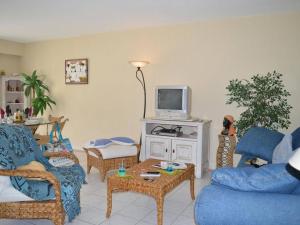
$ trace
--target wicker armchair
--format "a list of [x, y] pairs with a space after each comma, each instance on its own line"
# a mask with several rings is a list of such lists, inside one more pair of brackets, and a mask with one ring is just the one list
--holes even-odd
[[99, 170], [101, 180], [104, 181], [105, 179], [106, 173], [110, 170], [118, 169], [119, 166], [122, 162], [123, 160], [125, 166], [128, 168], [138, 163], [138, 158], [140, 150], [140, 145], [136, 143], [137, 150], [137, 154], [133, 156], [119, 157], [118, 158], [104, 159], [103, 158], [100, 151], [98, 149], [94, 148], [82, 148], [85, 150], [87, 157], [87, 173], [89, 174], [92, 167], [93, 167]]
[[[10, 170], [0, 169], [0, 176], [19, 176], [27, 178], [40, 178], [44, 179], [48, 181], [52, 184], [55, 193], [55, 197], [53, 200], [39, 201], [32, 201], [10, 202], [0, 202], [0, 218], [17, 219], [48, 219], [53, 221], [54, 225], [63, 225], [65, 220], [65, 214], [64, 209], [62, 204], [60, 183], [57, 179], [52, 173], [44, 171], [24, 170]], [[44, 155], [47, 157], [60, 157], [58, 156], [66, 157], [72, 160], [76, 163], [79, 163], [78, 158], [74, 154], [66, 152], [58, 152], [52, 153], [46, 152]]]

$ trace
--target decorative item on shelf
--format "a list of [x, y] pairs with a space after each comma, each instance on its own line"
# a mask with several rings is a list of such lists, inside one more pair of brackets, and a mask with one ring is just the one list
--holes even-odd
[[4, 119], [5, 113], [5, 112], [1, 107], [0, 110], [1, 119]]
[[41, 80], [40, 80], [38, 75], [37, 74], [36, 70], [34, 70], [32, 74], [28, 75], [24, 73], [21, 75], [25, 78], [24, 79], [23, 87], [25, 87], [25, 96], [30, 97], [30, 105], [32, 109], [34, 115], [38, 115], [40, 113], [42, 116], [44, 112], [49, 106], [51, 110], [52, 109], [52, 105], [56, 105], [55, 101], [49, 96], [50, 91], [49, 90], [48, 86]]
[[15, 99], [15, 103], [20, 103], [20, 100], [19, 99]]
[[230, 81], [229, 85], [227, 87], [229, 99], [227, 100], [226, 104], [236, 103], [238, 108], [243, 108], [244, 110], [240, 115], [240, 119], [236, 121], [235, 125], [237, 129], [237, 136], [240, 137], [249, 129], [254, 126], [259, 126], [269, 128], [273, 130], [286, 129], [290, 126], [290, 113], [292, 106], [288, 102], [288, 98], [290, 94], [285, 88], [282, 78], [283, 75], [275, 71], [272, 73], [268, 73], [265, 75], [259, 75], [252, 76], [250, 81], [245, 79], [241, 80], [235, 79]]
[[16, 89], [16, 91], [19, 92], [21, 91], [21, 89], [17, 84]]
[[21, 113], [19, 109], [18, 108], [14, 114], [14, 122], [16, 123], [20, 123], [24, 122], [23, 119], [22, 113]]
[[84, 58], [86, 59], [71, 59], [65, 60], [65, 84], [88, 84], [88, 59]]
[[12, 116], [12, 112], [9, 104], [8, 106], [7, 104], [6, 109], [6, 113], [7, 117]]
[[5, 70], [0, 70], [0, 76], [2, 76], [6, 75], [6, 74]]
[[29, 110], [30, 110], [27, 106], [24, 111], [25, 117], [27, 120], [29, 117]]
[[7, 91], [12, 91], [12, 88], [9, 81], [7, 83]]

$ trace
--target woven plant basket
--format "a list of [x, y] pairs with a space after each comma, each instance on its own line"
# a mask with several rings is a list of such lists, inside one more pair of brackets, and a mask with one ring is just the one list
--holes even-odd
[[219, 135], [218, 136], [219, 142], [219, 146], [217, 150], [216, 163], [217, 161], [217, 168], [226, 167], [233, 167], [233, 155], [235, 151], [236, 145], [236, 138], [235, 136]]

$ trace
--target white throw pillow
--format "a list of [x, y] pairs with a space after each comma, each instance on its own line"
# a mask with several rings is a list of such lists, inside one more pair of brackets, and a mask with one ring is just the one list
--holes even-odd
[[273, 152], [272, 163], [288, 163], [288, 161], [293, 154], [292, 141], [292, 135], [290, 134], [286, 134], [281, 141], [275, 148]]
[[107, 147], [113, 143], [110, 139], [106, 139], [102, 138], [100, 139], [98, 139], [90, 141], [86, 144], [85, 145], [86, 148], [103, 148]]
[[130, 139], [132, 138], [124, 137], [114, 137], [109, 139], [111, 140], [111, 141], [116, 144], [123, 145], [133, 145], [135, 144], [134, 140]]
[[[8, 187], [13, 186], [11, 185], [10, 176], [0, 176], [0, 192], [1, 192]], [[4, 169], [3, 168], [0, 164], [0, 169]]]

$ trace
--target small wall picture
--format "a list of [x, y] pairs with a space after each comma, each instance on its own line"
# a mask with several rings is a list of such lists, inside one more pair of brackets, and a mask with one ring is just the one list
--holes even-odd
[[87, 84], [88, 82], [88, 59], [67, 59], [69, 60], [65, 60], [65, 83], [68, 84]]

